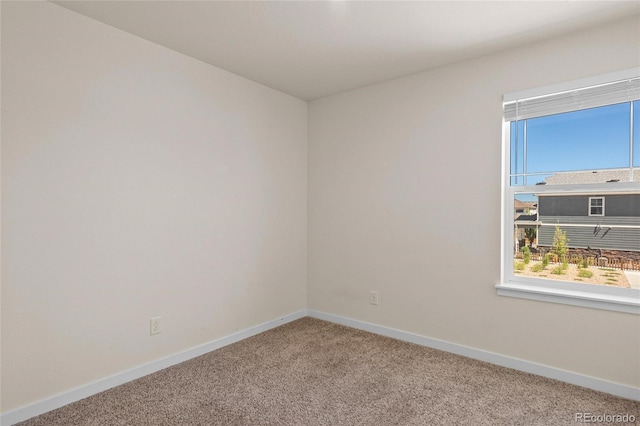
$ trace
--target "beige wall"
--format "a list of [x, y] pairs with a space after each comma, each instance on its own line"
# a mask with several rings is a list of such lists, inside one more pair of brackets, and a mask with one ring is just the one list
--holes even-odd
[[[241, 78], [48, 3], [2, 3], [2, 411], [6, 411], [305, 308], [306, 304], [307, 103]], [[162, 334], [149, 337], [149, 317], [162, 316]]]
[[[501, 100], [504, 93], [553, 84], [640, 65], [640, 23], [635, 18], [590, 31], [468, 61], [310, 102], [309, 143], [309, 308], [390, 327], [626, 385], [640, 387], [640, 316], [497, 296], [494, 286], [500, 279]], [[379, 306], [369, 305], [369, 290], [379, 291]]]

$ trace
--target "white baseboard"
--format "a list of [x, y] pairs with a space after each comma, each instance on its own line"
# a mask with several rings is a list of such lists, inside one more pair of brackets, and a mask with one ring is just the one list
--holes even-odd
[[302, 310], [249, 328], [189, 349], [116, 374], [76, 388], [4, 413], [0, 417], [0, 425], [9, 426], [82, 399], [166, 368], [205, 354], [212, 351], [306, 316], [306, 310]]
[[311, 317], [366, 331], [385, 336], [467, 357], [552, 379], [633, 400], [640, 401], [640, 389], [634, 387], [616, 383], [528, 361], [494, 353], [465, 346], [404, 331], [314, 310], [309, 309], [307, 315]]

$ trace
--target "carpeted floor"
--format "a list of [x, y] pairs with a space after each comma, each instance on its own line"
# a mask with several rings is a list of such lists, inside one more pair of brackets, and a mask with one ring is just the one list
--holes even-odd
[[21, 423], [26, 426], [53, 425], [341, 425], [574, 425], [576, 413], [633, 415], [640, 422], [640, 403], [497, 366], [307, 317], [85, 399]]

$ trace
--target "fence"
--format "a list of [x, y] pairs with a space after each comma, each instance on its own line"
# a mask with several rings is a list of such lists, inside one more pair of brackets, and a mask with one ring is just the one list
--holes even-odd
[[[598, 257], [590, 256], [586, 257], [571, 255], [567, 256], [567, 262], [570, 264], [582, 264], [585, 260], [589, 266], [605, 267], [615, 269], [634, 271], [640, 271], [640, 261], [632, 259], [622, 258], [616, 258]], [[542, 261], [545, 255], [548, 255], [550, 262], [558, 263], [559, 260], [557, 255], [550, 253], [544, 254], [539, 252], [537, 253], [531, 253], [530, 259], [533, 261]], [[523, 253], [519, 252], [513, 257], [516, 259], [523, 259]]]

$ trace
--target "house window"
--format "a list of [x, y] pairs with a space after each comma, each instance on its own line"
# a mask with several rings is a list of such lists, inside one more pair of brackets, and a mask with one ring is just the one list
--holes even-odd
[[[503, 164], [502, 277], [497, 289], [499, 295], [554, 302], [640, 314], [640, 178], [640, 68], [577, 81], [505, 95], [503, 107]], [[605, 217], [605, 197], [608, 211]]]
[[589, 216], [604, 216], [604, 197], [589, 197]]

